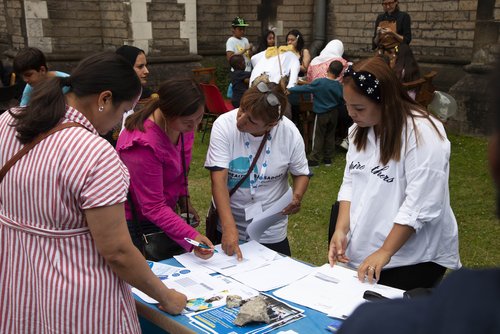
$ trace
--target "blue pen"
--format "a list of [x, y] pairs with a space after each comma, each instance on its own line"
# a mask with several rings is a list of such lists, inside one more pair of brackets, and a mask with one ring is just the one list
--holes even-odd
[[[186, 237], [186, 238], [183, 239], [190, 244], [204, 249], [210, 250], [213, 248], [211, 248], [207, 245], [201, 243], [197, 241]], [[218, 251], [214, 249], [212, 250], [216, 253], [218, 253]]]

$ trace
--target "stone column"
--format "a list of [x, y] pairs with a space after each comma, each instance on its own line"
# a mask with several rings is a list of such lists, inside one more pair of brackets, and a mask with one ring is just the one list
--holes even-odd
[[46, 1], [36, 0], [24, 0], [24, 8], [25, 14], [26, 30], [27, 42], [28, 46], [38, 48], [46, 53], [51, 53], [53, 49], [52, 44], [52, 38], [44, 37], [43, 24], [43, 19], [48, 19], [48, 10]]
[[196, 9], [197, 1], [195, 0], [177, 0], [177, 3], [181, 4], [181, 3], [185, 4], [185, 20], [180, 22], [180, 38], [187, 38], [189, 41], [189, 54], [198, 54], [197, 37], [197, 13]]
[[491, 91], [489, 75], [500, 52], [500, 43], [499, 38], [500, 26], [500, 22], [496, 16], [500, 13], [494, 9], [500, 7], [500, 0], [485, 0], [478, 1], [474, 40], [473, 55], [470, 64], [465, 66], [466, 75], [453, 86], [450, 88], [450, 94], [457, 100], [457, 113], [449, 122], [450, 128], [463, 134], [478, 135], [485, 135], [489, 133], [493, 110], [489, 110], [489, 97]]
[[135, 46], [143, 50], [147, 53], [149, 53], [149, 41], [153, 38], [152, 29], [152, 24], [148, 21], [147, 16], [147, 3], [151, 3], [151, 0], [129, 0], [130, 8], [130, 23], [132, 35], [132, 40], [128, 40], [128, 44]]

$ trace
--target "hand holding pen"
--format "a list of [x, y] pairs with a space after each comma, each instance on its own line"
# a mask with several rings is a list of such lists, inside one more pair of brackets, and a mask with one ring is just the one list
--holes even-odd
[[201, 234], [198, 234], [195, 239], [195, 240], [188, 238], [184, 238], [185, 241], [194, 246], [194, 251], [195, 255], [203, 259], [207, 259], [214, 255], [212, 254], [216, 251], [212, 243], [208, 238]]

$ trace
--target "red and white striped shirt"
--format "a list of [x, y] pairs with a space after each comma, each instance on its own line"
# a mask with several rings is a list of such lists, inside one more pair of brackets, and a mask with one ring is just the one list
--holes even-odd
[[[141, 333], [130, 287], [114, 273], [97, 250], [84, 216], [84, 209], [113, 205], [125, 201], [129, 182], [128, 171], [112, 147], [100, 137], [90, 122], [78, 111], [69, 106], [63, 122], [79, 122], [87, 129], [75, 127], [62, 130], [43, 140], [11, 168], [0, 185], [0, 333]], [[0, 166], [4, 165], [22, 146], [16, 138], [16, 130], [9, 125], [14, 119], [6, 111], [0, 118]]]

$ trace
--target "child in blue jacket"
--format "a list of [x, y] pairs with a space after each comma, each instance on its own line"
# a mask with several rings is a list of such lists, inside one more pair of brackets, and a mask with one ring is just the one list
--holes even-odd
[[312, 148], [308, 160], [309, 167], [318, 167], [321, 160], [327, 166], [331, 165], [335, 149], [335, 132], [337, 124], [338, 114], [338, 108], [344, 104], [343, 95], [343, 89], [342, 85], [337, 79], [343, 68], [341, 61], [332, 61], [329, 66], [326, 78], [319, 78], [315, 80], [310, 84], [297, 86], [288, 89], [290, 93], [312, 93], [313, 97], [313, 111], [315, 115], [312, 139]]

